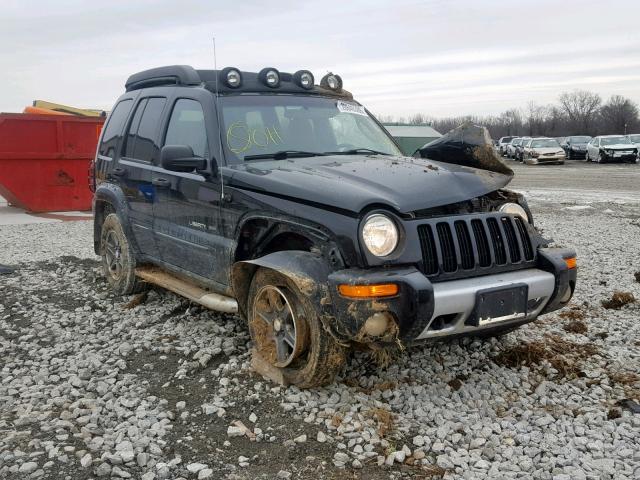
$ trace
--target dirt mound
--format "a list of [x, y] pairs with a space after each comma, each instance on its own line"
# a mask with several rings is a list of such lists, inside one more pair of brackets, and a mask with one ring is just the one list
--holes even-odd
[[629, 292], [615, 291], [612, 296], [610, 300], [603, 300], [601, 303], [604, 308], [609, 309], [620, 309], [624, 306], [630, 303], [634, 303], [636, 300], [633, 294]]
[[498, 364], [511, 368], [526, 366], [530, 367], [541, 364], [546, 361], [557, 371], [559, 376], [579, 376], [581, 372], [582, 361], [598, 353], [599, 349], [595, 345], [574, 343], [552, 334], [546, 334], [543, 339], [524, 343], [507, 348], [492, 359]]

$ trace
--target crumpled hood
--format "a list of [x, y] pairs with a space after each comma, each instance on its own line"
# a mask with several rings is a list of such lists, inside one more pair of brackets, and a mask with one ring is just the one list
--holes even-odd
[[466, 200], [483, 195], [503, 187], [509, 183], [511, 176], [489, 171], [417, 158], [374, 155], [336, 155], [283, 160], [270, 160], [252, 161], [225, 169], [226, 182], [231, 186], [333, 207], [358, 213], [371, 204], [384, 204], [402, 213], [445, 205]]

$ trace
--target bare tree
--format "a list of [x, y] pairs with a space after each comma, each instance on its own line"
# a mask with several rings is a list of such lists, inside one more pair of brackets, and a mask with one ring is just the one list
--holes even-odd
[[529, 136], [544, 136], [549, 134], [548, 121], [550, 115], [549, 113], [550, 107], [539, 105], [532, 100], [528, 105], [527, 120]]
[[614, 95], [600, 108], [601, 122], [601, 130], [605, 133], [617, 134], [631, 132], [635, 133], [639, 123], [639, 113], [638, 106], [631, 100], [620, 95]]
[[435, 118], [423, 113], [414, 114], [408, 118], [404, 117], [380, 116], [380, 120], [385, 123], [428, 124], [443, 134], [465, 122], [471, 122], [487, 127], [493, 139], [505, 136], [525, 135], [536, 136], [552, 136], [556, 137], [580, 134], [589, 134], [624, 133], [626, 123], [626, 132], [631, 133], [640, 132], [640, 108], [633, 101], [621, 96], [613, 96], [601, 107], [602, 99], [598, 94], [586, 91], [563, 92], [557, 105], [541, 105], [530, 101], [524, 111], [515, 108], [507, 110], [496, 116], [466, 116]]
[[384, 124], [387, 123], [393, 123], [394, 121], [394, 117], [391, 115], [375, 115], [375, 116], [379, 122]]
[[420, 113], [415, 114], [409, 118], [409, 123], [413, 125], [418, 125], [425, 124], [427, 119], [426, 116]]
[[570, 120], [569, 126], [572, 134], [576, 134], [580, 133], [587, 134], [595, 133], [594, 129], [596, 116], [602, 100], [598, 94], [583, 90], [578, 90], [569, 93], [567, 92], [561, 94], [559, 98], [560, 104]]
[[522, 126], [522, 119], [520, 111], [517, 109], [511, 109], [504, 112], [500, 115], [500, 123], [507, 129], [502, 132], [496, 133], [496, 135], [500, 134], [500, 136], [510, 136], [519, 134], [521, 130]]

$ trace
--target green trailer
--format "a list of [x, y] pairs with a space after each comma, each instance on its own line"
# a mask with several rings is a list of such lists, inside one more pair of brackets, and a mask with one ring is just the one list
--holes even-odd
[[384, 126], [394, 138], [405, 155], [411, 156], [418, 149], [430, 142], [442, 136], [441, 134], [431, 127], [426, 125], [416, 125], [396, 124], [384, 124]]

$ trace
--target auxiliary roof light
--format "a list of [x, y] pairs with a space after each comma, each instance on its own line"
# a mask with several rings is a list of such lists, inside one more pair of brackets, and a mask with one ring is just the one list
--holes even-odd
[[324, 76], [321, 80], [320, 86], [336, 91], [340, 91], [342, 88], [342, 80], [340, 76], [330, 72]]
[[261, 70], [258, 75], [259, 80], [267, 86], [271, 88], [277, 88], [280, 84], [280, 75], [278, 71], [274, 68], [267, 67]]
[[315, 80], [313, 75], [310, 71], [306, 70], [300, 70], [295, 73], [293, 78], [295, 83], [299, 86], [303, 88], [308, 90], [313, 88]]
[[227, 67], [221, 71], [221, 79], [228, 87], [233, 88], [237, 88], [241, 86], [242, 82], [242, 76], [239, 70], [233, 67]]

